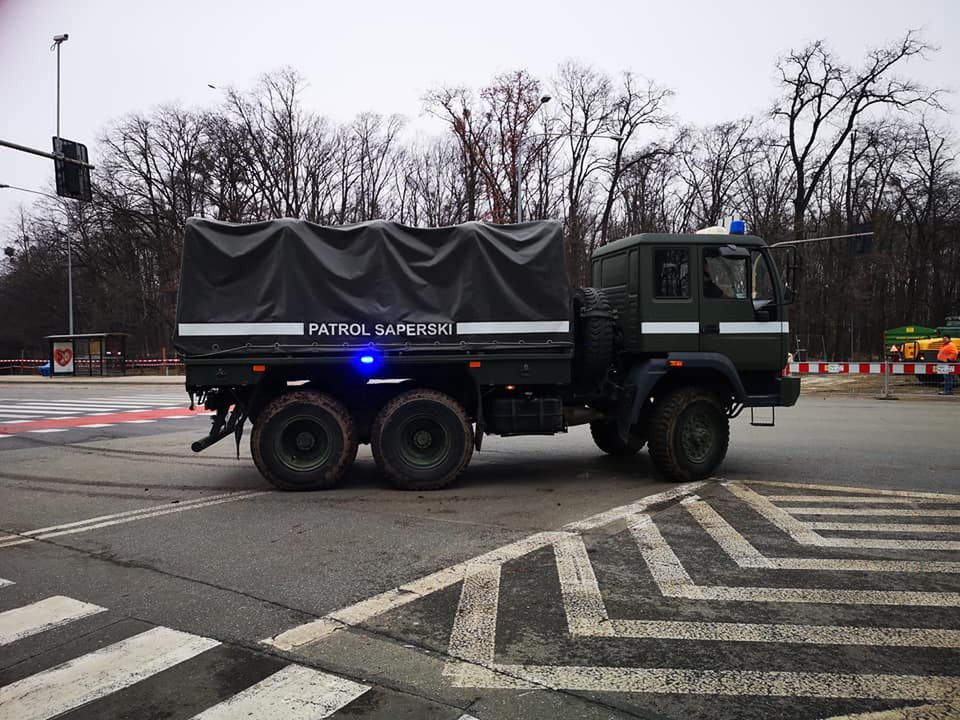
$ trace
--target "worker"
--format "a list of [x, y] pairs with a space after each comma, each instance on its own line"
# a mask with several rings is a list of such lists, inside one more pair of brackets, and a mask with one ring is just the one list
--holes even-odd
[[[956, 345], [948, 335], [944, 335], [942, 344], [937, 356], [937, 361], [941, 363], [953, 364], [957, 362], [958, 356], [958, 350]], [[944, 395], [953, 395], [954, 381], [954, 367], [949, 367], [950, 373], [944, 375], [944, 389], [938, 393]]]

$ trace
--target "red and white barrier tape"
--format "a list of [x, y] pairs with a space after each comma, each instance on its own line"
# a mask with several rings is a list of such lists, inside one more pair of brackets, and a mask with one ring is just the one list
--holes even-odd
[[789, 370], [791, 374], [873, 374], [881, 375], [887, 373], [895, 375], [935, 375], [960, 374], [960, 364], [954, 363], [920, 363], [892, 362], [888, 363], [876, 362], [793, 362], [789, 364]]

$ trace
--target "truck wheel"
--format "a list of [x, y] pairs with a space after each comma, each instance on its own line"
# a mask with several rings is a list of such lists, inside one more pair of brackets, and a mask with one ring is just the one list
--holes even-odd
[[642, 435], [632, 429], [627, 443], [622, 440], [619, 434], [616, 421], [596, 421], [590, 423], [591, 434], [595, 443], [599, 449], [608, 454], [615, 456], [628, 456], [636, 454], [644, 445], [646, 441]]
[[574, 323], [575, 339], [574, 362], [574, 376], [579, 382], [595, 383], [604, 378], [613, 356], [615, 314], [612, 307], [602, 290], [595, 288], [581, 288], [576, 291], [574, 299]]
[[356, 432], [350, 412], [338, 401], [327, 394], [300, 390], [282, 395], [265, 406], [261, 412], [251, 434], [251, 451], [256, 466], [268, 481], [281, 490], [312, 490], [332, 487], [343, 477], [354, 461], [357, 450]]
[[667, 480], [681, 482], [701, 479], [709, 476], [724, 459], [729, 445], [729, 419], [719, 399], [707, 389], [698, 387], [680, 389], [657, 399], [653, 406], [648, 440], [651, 458], [655, 467]]
[[403, 393], [388, 402], [377, 415], [371, 433], [371, 445], [374, 458], [381, 471], [399, 488], [409, 490], [428, 490], [444, 488], [454, 481], [468, 464], [473, 452], [473, 431], [466, 413], [460, 404], [448, 395], [435, 390], [415, 389]]

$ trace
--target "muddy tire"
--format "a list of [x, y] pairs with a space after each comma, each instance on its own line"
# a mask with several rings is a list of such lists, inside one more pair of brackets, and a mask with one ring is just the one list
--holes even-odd
[[645, 436], [631, 429], [628, 441], [624, 442], [619, 435], [616, 421], [605, 421], [590, 422], [591, 434], [595, 443], [600, 450], [610, 455], [622, 457], [634, 455], [642, 449], [646, 442]]
[[381, 471], [396, 487], [407, 490], [432, 490], [447, 487], [459, 476], [471, 459], [473, 450], [473, 430], [466, 413], [461, 405], [451, 397], [439, 391], [423, 389], [415, 389], [400, 394], [385, 405], [374, 420], [371, 435], [371, 446], [374, 458]]
[[353, 420], [347, 408], [332, 396], [313, 391], [301, 390], [285, 394], [273, 400], [262, 409], [251, 434], [251, 450], [255, 464], [263, 476], [278, 489], [293, 491], [325, 489], [334, 486], [350, 469], [357, 453], [357, 438]]
[[615, 327], [615, 314], [609, 301], [602, 291], [596, 288], [581, 288], [576, 291], [574, 299], [574, 325], [575, 339], [574, 362], [574, 377], [578, 382], [594, 384], [604, 378], [613, 358]]
[[692, 387], [678, 389], [662, 397], [657, 397], [652, 409], [648, 439], [650, 455], [655, 468], [667, 481], [682, 482], [702, 479], [710, 476], [725, 458], [729, 443], [729, 419], [719, 398], [706, 388]]

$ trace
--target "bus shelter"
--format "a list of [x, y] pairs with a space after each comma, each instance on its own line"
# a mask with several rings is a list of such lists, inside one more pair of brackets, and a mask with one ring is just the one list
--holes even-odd
[[46, 336], [49, 343], [50, 376], [121, 376], [126, 374], [126, 333], [90, 333], [86, 334], [60, 335]]

